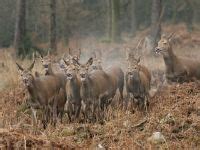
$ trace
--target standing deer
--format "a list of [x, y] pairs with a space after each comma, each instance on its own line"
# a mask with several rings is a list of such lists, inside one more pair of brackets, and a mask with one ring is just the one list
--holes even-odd
[[140, 56], [137, 60], [132, 54], [132, 57], [129, 55], [127, 59], [129, 64], [128, 66], [128, 70], [126, 74], [125, 81], [126, 79], [126, 87], [128, 98], [132, 98], [131, 102], [132, 106], [130, 107], [133, 107], [133, 101], [134, 101], [138, 104], [140, 108], [142, 108], [146, 107], [147, 104], [149, 99], [149, 94], [151, 79], [151, 75], [147, 68], [144, 66], [139, 64], [140, 60]]
[[172, 38], [173, 34], [172, 34], [167, 37], [168, 36], [162, 36], [159, 42], [158, 41], [158, 45], [155, 49], [156, 53], [158, 53], [162, 55], [165, 63], [166, 68], [165, 72], [165, 76], [168, 82], [177, 82], [181, 83], [196, 80], [194, 79], [200, 80], [200, 61], [196, 61], [189, 58], [179, 57], [175, 55], [172, 49]]
[[109, 78], [105, 72], [101, 70], [97, 70], [92, 72], [89, 72], [89, 68], [92, 64], [93, 62], [93, 58], [90, 58], [85, 64], [81, 64], [78, 62], [76, 62], [79, 67], [79, 73], [81, 81], [80, 92], [81, 97], [82, 101], [82, 106], [85, 119], [91, 119], [90, 117], [90, 113], [92, 113], [93, 120], [94, 119], [100, 119], [100, 109], [101, 99], [107, 96], [111, 89], [110, 88], [111, 83], [109, 79]]
[[60, 87], [60, 91], [58, 95], [56, 96], [57, 102], [56, 101], [57, 105], [57, 111], [58, 111], [57, 113], [60, 117], [62, 123], [62, 120], [64, 112], [64, 108], [66, 101], [67, 98], [65, 90], [65, 86], [66, 82], [65, 75], [62, 73], [54, 73], [52, 69], [51, 60], [49, 53], [47, 53], [49, 54], [43, 57], [42, 55], [40, 56], [43, 67], [45, 71], [45, 75], [48, 76], [53, 76], [58, 83]]
[[30, 110], [33, 110], [34, 119], [36, 119], [36, 116], [35, 109], [39, 108], [41, 109], [43, 113], [43, 117], [42, 122], [43, 122], [43, 126], [45, 129], [50, 118], [50, 110], [53, 110], [53, 105], [57, 95], [60, 93], [60, 86], [57, 80], [52, 76], [43, 76], [34, 78], [34, 77], [31, 73], [31, 71], [34, 66], [35, 60], [34, 60], [30, 67], [27, 69], [25, 69], [22, 67], [17, 63], [16, 64], [18, 68], [22, 80], [24, 84], [27, 89], [30, 96], [29, 102], [32, 109]]
[[65, 62], [67, 67], [64, 68], [66, 79], [67, 77], [66, 88], [65, 88], [67, 95], [67, 100], [66, 105], [69, 119], [71, 122], [72, 118], [71, 120], [72, 115], [74, 115], [76, 119], [77, 118], [78, 118], [80, 113], [81, 105], [80, 87], [80, 79], [77, 75], [77, 68], [72, 64], [68, 64], [68, 62], [63, 61]]
[[[105, 107], [109, 104], [108, 100], [113, 98], [116, 93], [116, 90], [119, 88], [122, 100], [123, 98], [123, 93], [124, 79], [124, 75], [121, 69], [117, 67], [113, 67], [109, 69], [110, 70], [106, 72], [102, 70], [95, 70], [91, 72], [89, 72], [89, 68], [92, 64], [93, 62], [93, 58], [90, 58], [87, 62], [86, 64], [81, 64], [77, 62], [79, 66], [79, 72], [81, 81], [81, 85], [80, 92], [82, 100], [82, 104], [83, 108], [86, 118], [88, 118], [89, 114], [89, 112], [93, 111], [93, 117], [99, 117], [100, 115], [100, 110], [102, 110], [103, 111]], [[97, 116], [96, 113], [96, 108], [97, 110]]]

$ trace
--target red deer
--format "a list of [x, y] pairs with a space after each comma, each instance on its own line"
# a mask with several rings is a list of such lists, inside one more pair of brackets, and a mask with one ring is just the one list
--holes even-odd
[[58, 105], [57, 107], [58, 113], [60, 116], [61, 121], [62, 123], [62, 119], [64, 112], [64, 106], [67, 98], [65, 90], [66, 79], [64, 74], [62, 73], [54, 73], [52, 69], [51, 60], [51, 56], [50, 58], [49, 52], [47, 55], [43, 57], [42, 55], [40, 56], [43, 67], [45, 71], [45, 75], [48, 76], [53, 76], [55, 79], [59, 84], [61, 89], [58, 96], [57, 97], [57, 102], [58, 100], [57, 105]]
[[[119, 87], [120, 93], [121, 94], [123, 94], [123, 90], [124, 78], [123, 73], [120, 68], [119, 70], [116, 66], [109, 70], [111, 71], [106, 72], [102, 70], [95, 70], [91, 72], [88, 71], [89, 67], [91, 66], [93, 62], [93, 58], [90, 58], [87, 62], [86, 64], [82, 64], [76, 63], [80, 66], [79, 71], [81, 82], [80, 94], [82, 99], [82, 104], [83, 108], [86, 118], [88, 118], [89, 114], [89, 112], [93, 112], [93, 117], [99, 117], [100, 115], [100, 109], [104, 110], [104, 108], [107, 104], [109, 99], [113, 98], [116, 93], [116, 91]], [[121, 98], [123, 98], [123, 95], [121, 95]], [[91, 105], [93, 109], [92, 111], [91, 109]], [[96, 108], [97, 110], [97, 116], [96, 113]], [[123, 78], [120, 80], [121, 76]]]
[[93, 62], [90, 68], [90, 71], [97, 70], [103, 70], [102, 63], [100, 58], [97, 58], [95, 51], [93, 54]]
[[151, 81], [151, 75], [149, 71], [146, 66], [142, 65], [139, 64], [140, 60], [141, 57], [140, 57], [137, 59], [136, 59], [134, 54], [132, 54], [134, 53], [129, 50], [131, 49], [127, 49], [126, 52], [126, 59], [128, 63], [128, 66], [134, 65], [132, 66], [137, 65], [140, 69], [140, 70], [144, 72], [147, 76], [150, 81]]
[[103, 69], [101, 63], [101, 58], [98, 59], [95, 52], [93, 54], [93, 62], [91, 66], [91, 71], [98, 70], [102, 70], [106, 72], [111, 78], [111, 80], [113, 84], [112, 87], [113, 85], [113, 94], [110, 95], [114, 95], [111, 97], [113, 98], [115, 94], [117, 89], [119, 89], [120, 97], [120, 103], [123, 104], [123, 95], [124, 79], [124, 74], [121, 68], [119, 67], [113, 66], [108, 68], [104, 70]]
[[141, 65], [139, 65], [140, 59], [141, 58], [135, 59], [135, 57], [131, 58], [129, 56], [128, 60], [132, 59], [135, 60], [130, 63], [129, 61], [129, 64], [128, 71], [127, 71], [125, 79], [126, 81], [126, 87], [128, 98], [133, 98], [133, 100], [131, 100], [132, 107], [133, 105], [133, 101], [134, 101], [138, 104], [140, 108], [142, 108], [146, 107], [147, 104], [149, 99], [149, 94], [151, 79], [151, 75], [147, 68], [145, 66]]
[[[55, 77], [51, 76], [43, 76], [34, 78], [34, 77], [31, 73], [31, 71], [34, 65], [35, 61], [34, 61], [31, 66], [27, 69], [25, 69], [22, 67], [17, 63], [16, 64], [17, 66], [23, 82], [28, 91], [28, 92], [30, 96], [29, 102], [32, 109], [33, 110], [39, 108], [43, 111], [43, 126], [45, 129], [50, 118], [50, 109], [53, 110], [53, 105], [57, 95], [60, 93], [60, 85], [56, 79], [55, 81]], [[32, 114], [35, 115], [35, 113]], [[35, 116], [34, 116], [35, 118], [37, 117]]]
[[196, 80], [194, 79], [200, 80], [200, 61], [196, 61], [189, 58], [180, 57], [175, 55], [172, 48], [172, 38], [173, 34], [169, 35], [171, 36], [162, 36], [159, 42], [158, 41], [158, 45], [155, 49], [156, 53], [158, 53], [162, 55], [165, 63], [166, 68], [165, 72], [165, 76], [168, 82], [177, 82], [181, 83]]
[[70, 121], [73, 114], [76, 117], [74, 118], [78, 118], [80, 113], [81, 105], [80, 87], [80, 79], [77, 75], [77, 71], [76, 67], [72, 64], [68, 64], [68, 62], [65, 62], [67, 67], [65, 67], [65, 75], [67, 79], [66, 86], [65, 91], [66, 89], [67, 96], [67, 100], [66, 104], [68, 116]]

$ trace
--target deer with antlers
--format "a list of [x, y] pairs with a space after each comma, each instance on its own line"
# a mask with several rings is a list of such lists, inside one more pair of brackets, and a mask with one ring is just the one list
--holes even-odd
[[197, 80], [195, 79], [200, 80], [200, 61], [189, 59], [191, 58], [180, 57], [175, 55], [172, 48], [172, 40], [174, 33], [173, 33], [168, 36], [164, 35], [163, 35], [158, 43], [158, 45], [155, 49], [156, 53], [161, 54], [163, 57], [165, 64], [166, 68], [165, 72], [165, 76], [168, 82], [176, 82], [180, 83], [192, 81]]

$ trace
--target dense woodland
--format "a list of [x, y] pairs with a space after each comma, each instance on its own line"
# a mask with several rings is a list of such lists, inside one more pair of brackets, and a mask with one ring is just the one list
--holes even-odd
[[52, 50], [52, 52], [56, 51], [56, 43], [62, 41], [67, 47], [70, 37], [80, 37], [78, 38], [93, 36], [106, 42], [120, 42], [122, 33], [127, 33], [128, 36], [133, 37], [136, 35], [136, 31], [141, 31], [145, 29], [150, 28], [149, 36], [152, 43], [152, 47], [154, 47], [156, 42], [160, 35], [161, 27], [161, 23], [174, 24], [182, 22], [186, 23], [188, 30], [192, 31], [194, 25], [200, 23], [200, 1], [198, 0], [27, 0], [0, 0], [0, 48], [13, 46], [16, 50], [16, 54], [23, 57], [36, 50], [42, 52], [43, 50], [38, 45], [41, 43], [49, 43], [47, 48]]

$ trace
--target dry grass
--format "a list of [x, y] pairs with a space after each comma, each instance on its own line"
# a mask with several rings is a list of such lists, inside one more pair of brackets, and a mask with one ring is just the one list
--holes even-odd
[[[200, 101], [200, 87], [199, 83], [191, 83], [179, 85], [174, 85], [167, 88], [160, 89], [158, 95], [151, 99], [149, 113], [147, 117], [141, 112], [136, 110], [134, 114], [128, 113], [124, 111], [116, 109], [110, 109], [106, 116], [107, 120], [104, 125], [96, 124], [80, 124], [76, 123], [68, 124], [67, 117], [64, 118], [64, 124], [59, 123], [55, 129], [51, 125], [44, 131], [41, 126], [36, 130], [32, 127], [30, 110], [26, 109], [25, 104], [25, 100], [26, 92], [21, 84], [16, 67], [15, 62], [10, 55], [11, 48], [0, 52], [0, 81], [0, 128], [0, 147], [4, 149], [13, 148], [25, 149], [29, 147], [34, 148], [64, 148], [62, 149], [83, 148], [94, 149], [102, 147], [109, 149], [184, 149], [196, 149], [200, 148]], [[134, 40], [127, 40], [128, 42], [124, 44], [115, 44], [99, 43], [93, 39], [87, 39], [77, 42], [71, 42], [70, 47], [75, 48], [81, 46], [82, 48], [83, 56], [81, 61], [85, 61], [91, 54], [94, 49], [104, 50], [103, 57], [103, 63], [105, 69], [110, 65], [118, 65], [122, 67], [125, 72], [126, 68], [124, 47], [128, 45], [134, 46]], [[197, 37], [197, 33], [193, 33], [188, 37], [184, 26], [180, 25], [175, 28], [183, 41], [181, 44], [179, 42], [175, 47], [175, 53], [180, 55], [198, 59], [200, 58], [199, 47], [194, 45], [198, 40], [194, 40], [194, 37]], [[152, 58], [144, 56], [142, 62], [151, 70], [164, 70], [164, 63], [161, 57]], [[153, 144], [148, 142], [148, 138], [156, 131], [162, 132], [166, 140], [164, 143], [158, 144]], [[42, 72], [42, 68], [38, 59], [33, 71], [37, 71]], [[61, 44], [59, 44], [59, 54], [61, 55], [68, 49]], [[31, 60], [17, 61], [25, 67], [31, 64]], [[189, 42], [189, 46], [193, 45], [189, 52], [188, 50], [188, 46], [180, 46], [183, 44]], [[166, 27], [165, 31], [170, 32], [172, 31], [171, 27]]]
[[[127, 113], [127, 112], [115, 109], [110, 111], [107, 115], [108, 120], [106, 121], [104, 125], [96, 124], [80, 124], [74, 123], [68, 124], [65, 116], [64, 124], [58, 124], [56, 128], [49, 126], [45, 131], [41, 127], [35, 131], [31, 126], [31, 121], [30, 112], [23, 109], [24, 99], [23, 90], [19, 87], [14, 90], [5, 92], [0, 94], [3, 98], [1, 99], [2, 119], [2, 127], [7, 129], [0, 130], [2, 144], [5, 146], [11, 145], [15, 147], [24, 147], [24, 137], [28, 142], [27, 147], [52, 147], [57, 148], [76, 147], [89, 148], [93, 149], [99, 145], [99, 144], [106, 148], [111, 149], [130, 148], [137, 149], [144, 148], [146, 149], [158, 147], [164, 149], [168, 147], [171, 149], [191, 149], [200, 147], [200, 135], [199, 131], [200, 127], [200, 120], [199, 116], [200, 110], [200, 104], [198, 100], [200, 99], [200, 87], [198, 83], [188, 83], [190, 84], [176, 85], [172, 86], [167, 89], [161, 90], [157, 96], [151, 99], [149, 114], [147, 117], [141, 112], [137, 111], [133, 114]], [[162, 132], [166, 140], [166, 143], [154, 144], [148, 142], [148, 138], [156, 131]], [[166, 117], [170, 114], [170, 118]], [[21, 146], [17, 144], [21, 142]], [[35, 132], [35, 135], [31, 134]], [[4, 142], [8, 141], [8, 143]]]

